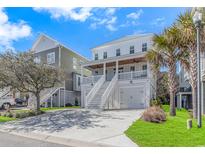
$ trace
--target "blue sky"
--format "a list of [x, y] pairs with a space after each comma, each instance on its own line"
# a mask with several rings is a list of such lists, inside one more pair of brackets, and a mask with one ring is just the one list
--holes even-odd
[[7, 47], [12, 47], [19, 51], [25, 51], [30, 48], [39, 34], [40, 33], [44, 33], [50, 36], [86, 57], [91, 58], [90, 48], [94, 47], [108, 41], [127, 35], [142, 33], [160, 33], [164, 27], [170, 26], [179, 14], [185, 11], [188, 8], [0, 8], [0, 49], [2, 50]]

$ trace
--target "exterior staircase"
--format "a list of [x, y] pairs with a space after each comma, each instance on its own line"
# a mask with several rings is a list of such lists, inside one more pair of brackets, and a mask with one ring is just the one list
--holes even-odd
[[101, 87], [99, 89], [93, 98], [90, 102], [87, 102], [87, 104], [86, 108], [91, 109], [102, 109], [102, 102], [101, 104], [102, 100], [102, 97], [110, 82], [111, 81], [105, 81]]

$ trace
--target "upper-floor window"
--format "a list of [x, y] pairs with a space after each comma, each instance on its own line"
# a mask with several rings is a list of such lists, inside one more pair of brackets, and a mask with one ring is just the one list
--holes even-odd
[[98, 60], [98, 54], [96, 52], [95, 56], [95, 60]]
[[120, 56], [121, 54], [120, 53], [120, 49], [116, 49], [116, 56]]
[[143, 65], [142, 68], [142, 70], [147, 70], [147, 65]]
[[47, 56], [47, 64], [51, 64], [55, 63], [55, 52], [50, 52], [52, 53], [48, 53]]
[[77, 58], [73, 57], [73, 69], [77, 69], [77, 67], [78, 63]]
[[147, 50], [147, 43], [143, 43], [142, 46], [142, 52], [148, 51]]
[[38, 64], [42, 61], [41, 60], [39, 56], [38, 56], [34, 58], [34, 62]]
[[106, 59], [107, 59], [107, 52], [104, 52], [103, 54], [103, 58]]
[[134, 52], [134, 46], [130, 46], [130, 54], [133, 54]]

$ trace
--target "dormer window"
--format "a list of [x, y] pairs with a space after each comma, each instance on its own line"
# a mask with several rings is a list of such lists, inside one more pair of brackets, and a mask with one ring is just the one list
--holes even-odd
[[104, 52], [103, 54], [103, 58], [106, 59], [107, 59], [107, 52]]
[[96, 52], [95, 56], [95, 60], [98, 60], [98, 54]]
[[148, 51], [147, 50], [147, 43], [143, 43], [142, 46], [142, 52]]
[[121, 54], [120, 53], [120, 49], [116, 49], [116, 56], [120, 56]]
[[133, 54], [134, 52], [134, 46], [130, 46], [130, 54]]

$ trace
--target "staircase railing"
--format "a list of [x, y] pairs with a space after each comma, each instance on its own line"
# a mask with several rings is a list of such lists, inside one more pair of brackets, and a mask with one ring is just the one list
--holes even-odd
[[[65, 87], [59, 87], [55, 89], [50, 92], [51, 93], [46, 94], [46, 96], [45, 96], [40, 100], [45, 101], [49, 99], [49, 98], [54, 97], [52, 96], [60, 90], [61, 89]], [[52, 101], [51, 103], [51, 108], [52, 106]]]
[[114, 89], [117, 83], [118, 79], [118, 75], [116, 73], [115, 75], [110, 82], [104, 93], [101, 98], [101, 108], [103, 108], [106, 104], [109, 97], [114, 91]]
[[85, 106], [89, 105], [88, 104], [88, 102], [90, 102], [93, 98], [102, 85], [105, 81], [105, 77], [106, 76], [102, 75], [99, 80], [95, 83], [93, 87], [90, 91], [86, 96], [85, 99]]

